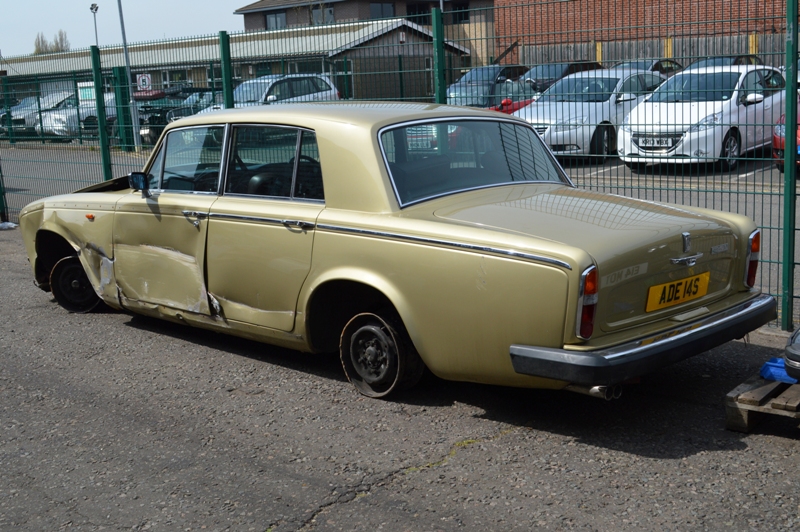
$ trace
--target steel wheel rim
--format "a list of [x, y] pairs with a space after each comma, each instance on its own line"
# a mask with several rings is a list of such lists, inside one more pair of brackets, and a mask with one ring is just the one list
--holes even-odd
[[363, 381], [371, 386], [379, 386], [393, 383], [396, 377], [397, 357], [397, 350], [391, 335], [378, 326], [374, 325], [365, 325], [356, 331], [352, 336], [350, 348], [350, 356], [353, 367]]

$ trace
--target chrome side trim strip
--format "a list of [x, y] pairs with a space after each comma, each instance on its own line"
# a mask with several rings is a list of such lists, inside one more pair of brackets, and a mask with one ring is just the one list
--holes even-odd
[[277, 219], [229, 214], [217, 213], [209, 213], [209, 218], [223, 219], [241, 221], [279, 225], [283, 225], [283, 219]]
[[411, 242], [437, 245], [459, 249], [489, 253], [538, 262], [556, 266], [572, 271], [571, 265], [567, 262], [552, 258], [520, 252], [512, 250], [463, 243], [459, 242], [420, 237], [408, 235], [330, 225], [326, 224], [318, 224], [316, 228], [337, 232], [354, 234], [393, 239]]

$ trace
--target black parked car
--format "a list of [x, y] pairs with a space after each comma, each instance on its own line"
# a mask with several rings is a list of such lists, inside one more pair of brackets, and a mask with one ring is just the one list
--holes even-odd
[[530, 68], [522, 65], [490, 65], [472, 69], [463, 75], [458, 81], [447, 88], [447, 104], [480, 107], [491, 107], [500, 104], [504, 97], [505, 92], [503, 88], [506, 82], [518, 81]]
[[153, 94], [154, 98], [143, 100], [139, 105], [140, 135], [144, 145], [154, 145], [160, 136], [165, 126], [169, 123], [180, 118], [195, 114], [213, 104], [222, 102], [222, 92], [205, 89], [191, 93], [186, 97], [186, 90], [173, 94]]

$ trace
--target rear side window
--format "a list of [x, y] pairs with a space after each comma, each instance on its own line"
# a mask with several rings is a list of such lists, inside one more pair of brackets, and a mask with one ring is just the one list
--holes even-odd
[[314, 77], [309, 79], [314, 83], [317, 92], [329, 91], [331, 88], [329, 84], [324, 80], [320, 78]]
[[288, 199], [324, 200], [319, 152], [314, 132], [289, 127], [271, 126], [234, 126], [232, 130], [231, 146], [224, 192], [230, 194]]
[[385, 130], [380, 134], [380, 141], [400, 206], [406, 206], [426, 199], [472, 189], [526, 182], [566, 182], [539, 137], [530, 127], [505, 121], [479, 120], [457, 120], [414, 124]]

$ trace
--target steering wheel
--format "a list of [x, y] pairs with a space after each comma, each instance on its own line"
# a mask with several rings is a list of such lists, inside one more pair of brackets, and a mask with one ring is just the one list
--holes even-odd
[[[300, 161], [304, 161], [309, 162], [315, 164], [320, 164], [317, 160], [310, 156], [301, 154], [299, 157]], [[292, 157], [289, 162], [289, 164], [293, 165], [295, 161], [295, 157]]]

